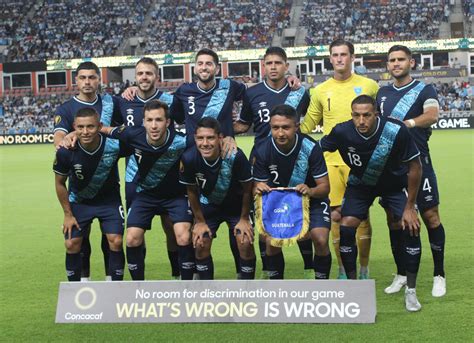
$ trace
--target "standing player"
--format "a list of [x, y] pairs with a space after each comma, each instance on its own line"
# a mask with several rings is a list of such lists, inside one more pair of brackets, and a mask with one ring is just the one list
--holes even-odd
[[253, 231], [249, 216], [252, 196], [252, 180], [250, 164], [243, 152], [239, 149], [229, 157], [221, 157], [221, 151], [222, 137], [218, 121], [213, 118], [205, 117], [198, 122], [195, 137], [196, 144], [188, 149], [183, 155], [180, 176], [180, 182], [186, 185], [188, 197], [194, 216], [193, 241], [196, 255], [196, 270], [201, 280], [214, 278], [214, 267], [212, 257], [210, 252], [213, 239], [221, 223], [226, 222], [230, 230], [229, 235], [235, 235], [240, 255], [240, 279], [253, 279], [255, 274], [255, 267], [256, 261], [253, 246]]
[[190, 232], [192, 217], [188, 211], [188, 205], [184, 187], [179, 182], [179, 164], [180, 158], [186, 147], [185, 138], [177, 133], [170, 125], [168, 106], [157, 100], [151, 100], [144, 106], [144, 113], [143, 126], [124, 126], [113, 128], [109, 127], [103, 128], [103, 132], [131, 147], [138, 166], [138, 176], [136, 194], [128, 213], [126, 244], [128, 267], [133, 280], [144, 280], [145, 274], [145, 263], [143, 251], [144, 232], [151, 229], [152, 220], [155, 215], [168, 214], [172, 222], [178, 246], [179, 260], [181, 279], [186, 280], [192, 279], [194, 270], [194, 253], [190, 238]]
[[[94, 108], [100, 115], [100, 121], [105, 125], [109, 127], [112, 123], [114, 104], [112, 96], [106, 94], [102, 96], [97, 93], [100, 83], [100, 71], [96, 64], [92, 62], [83, 62], [76, 68], [76, 84], [78, 88], [79, 94], [67, 101], [57, 108], [55, 116], [54, 137], [54, 144], [57, 150], [65, 136], [70, 132], [74, 131], [73, 124], [75, 114], [82, 108]], [[89, 240], [89, 235], [88, 233], [83, 236], [81, 252], [82, 256], [82, 276], [85, 281], [89, 280], [90, 276], [90, 264], [91, 246]], [[101, 245], [104, 257], [104, 262], [106, 274], [106, 280], [110, 280], [110, 275], [108, 269], [108, 243], [104, 234]], [[87, 227], [82, 228], [86, 233], [91, 229]]]
[[[353, 44], [338, 38], [329, 45], [330, 61], [334, 69], [333, 77], [317, 86], [311, 93], [311, 102], [301, 127], [302, 133], [310, 133], [322, 121], [325, 136], [329, 134], [334, 126], [351, 118], [351, 101], [359, 95], [365, 94], [375, 98], [378, 88], [377, 83], [370, 79], [352, 73], [352, 64], [355, 58]], [[339, 230], [341, 215], [341, 205], [350, 169], [345, 163], [338, 152], [325, 152], [324, 154], [327, 165], [331, 189], [329, 196], [331, 208], [332, 225], [331, 230], [333, 242], [339, 265], [339, 279], [345, 279], [346, 276], [339, 252]], [[357, 242], [359, 250], [360, 274], [360, 279], [367, 279], [369, 275], [368, 267], [372, 229], [368, 218], [361, 223], [357, 231]]]
[[390, 231], [399, 231], [402, 238], [402, 245], [407, 271], [407, 287], [405, 293], [405, 302], [407, 311], [419, 311], [421, 306], [416, 297], [416, 280], [421, 254], [421, 243], [419, 235], [419, 222], [415, 206], [416, 198], [421, 177], [421, 164], [419, 158], [420, 154], [406, 127], [396, 120], [392, 119], [380, 118], [377, 113], [375, 100], [367, 95], [360, 95], [352, 101], [352, 120], [336, 125], [329, 134], [321, 139], [320, 144], [324, 151], [339, 151], [345, 162], [351, 169], [341, 211], [340, 242], [341, 257], [348, 279], [356, 279], [357, 275], [356, 269], [357, 247], [355, 240], [357, 228], [362, 220], [367, 218], [369, 208], [377, 196], [382, 197], [381, 202], [387, 214], [387, 221]]
[[[118, 105], [114, 108], [118, 112], [118, 116], [122, 119], [121, 123], [127, 126], [141, 126], [143, 122], [143, 109], [146, 103], [155, 99], [163, 102], [170, 106], [174, 97], [155, 88], [159, 75], [159, 68], [154, 59], [147, 57], [143, 57], [135, 64], [135, 78], [137, 86], [137, 91], [132, 101], [122, 98], [118, 98]], [[173, 278], [179, 278], [179, 269], [177, 245], [173, 230], [173, 226], [167, 215], [162, 215], [161, 218], [163, 228], [166, 235], [168, 255], [171, 266]], [[133, 198], [136, 193], [136, 176], [138, 168], [134, 155], [131, 155], [127, 160], [126, 174], [125, 178], [126, 184], [126, 208], [130, 208]], [[146, 251], [144, 247], [144, 255]]]
[[[120, 195], [117, 161], [124, 152], [118, 141], [104, 136], [100, 132], [102, 125], [99, 121], [99, 116], [93, 108], [82, 108], [76, 114], [73, 123], [78, 139], [78, 148], [72, 151], [62, 147], [58, 149], [53, 168], [55, 175], [56, 194], [64, 212], [63, 232], [66, 239], [66, 270], [69, 281], [80, 281], [82, 263], [80, 253], [83, 235], [88, 234], [83, 228], [89, 227], [94, 218], [98, 218], [109, 245], [109, 268], [112, 280], [122, 280], [125, 260], [122, 245], [124, 215]], [[67, 179], [69, 179], [69, 192], [66, 187]]]
[[[439, 105], [436, 92], [433, 86], [427, 85], [420, 81], [414, 80], [410, 75], [410, 70], [416, 65], [409, 48], [401, 45], [395, 45], [389, 49], [387, 67], [389, 72], [394, 79], [394, 83], [380, 89], [377, 100], [381, 115], [395, 118], [404, 122], [407, 127], [420, 151], [423, 170], [422, 180], [417, 199], [417, 205], [424, 223], [427, 228], [434, 264], [434, 279], [432, 293], [434, 297], [444, 296], [446, 292], [446, 284], [444, 264], [445, 231], [441, 223], [438, 209], [439, 201], [438, 189], [436, 176], [433, 168], [429, 151], [428, 141], [431, 135], [431, 125], [437, 122], [439, 114]], [[384, 290], [387, 294], [398, 292], [407, 281], [403, 264], [399, 251], [399, 245], [400, 237], [391, 232], [390, 238], [394, 256], [398, 271], [391, 285]]]
[[[328, 243], [330, 224], [329, 202], [327, 198], [329, 191], [329, 183], [326, 166], [322, 152], [317, 142], [308, 136], [299, 133], [299, 117], [295, 109], [291, 106], [283, 104], [273, 108], [270, 113], [271, 137], [264, 138], [254, 150], [253, 168], [254, 188], [255, 193], [269, 192], [272, 188], [281, 187], [294, 187], [297, 191], [310, 197], [310, 234], [315, 250], [313, 265], [316, 279], [328, 279], [330, 274], [331, 260], [331, 255]], [[270, 246], [270, 239], [267, 239], [266, 253], [267, 257], [267, 265], [271, 279], [284, 279], [284, 260], [281, 248]]]
[[[309, 96], [304, 87], [294, 90], [290, 88], [285, 76], [288, 71], [289, 66], [285, 50], [279, 47], [271, 47], [266, 50], [264, 57], [264, 62], [265, 80], [248, 89], [243, 100], [243, 105], [239, 120], [234, 123], [234, 130], [236, 134], [247, 132], [253, 122], [255, 135], [254, 148], [261, 142], [270, 135], [270, 110], [277, 105], [286, 104], [291, 106], [296, 109], [299, 117], [305, 114], [309, 104]], [[313, 265], [313, 258], [312, 243], [310, 239], [298, 241], [298, 244], [304, 263], [305, 278], [314, 278]], [[262, 235], [259, 240], [259, 246], [263, 266], [264, 278], [266, 273], [265, 251], [266, 247], [265, 239]], [[250, 159], [252, 161], [252, 152]]]

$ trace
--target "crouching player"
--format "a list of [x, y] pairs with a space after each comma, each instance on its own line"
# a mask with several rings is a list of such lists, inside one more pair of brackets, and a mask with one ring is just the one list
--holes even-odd
[[[328, 202], [329, 183], [325, 161], [319, 144], [309, 137], [298, 132], [299, 128], [299, 117], [295, 109], [288, 105], [277, 105], [270, 111], [270, 120], [271, 136], [261, 141], [259, 145], [254, 147], [253, 175], [255, 193], [270, 192], [272, 188], [281, 187], [294, 187], [296, 191], [310, 196], [310, 234], [315, 250], [313, 265], [316, 279], [329, 279], [331, 264], [331, 256], [328, 243], [330, 225], [329, 200]], [[267, 262], [270, 279], [283, 279], [284, 273], [284, 260], [281, 248], [271, 246], [268, 238], [266, 246]]]
[[252, 181], [250, 164], [243, 152], [239, 149], [229, 157], [221, 158], [221, 147], [223, 138], [218, 120], [210, 117], [204, 117], [198, 122], [196, 131], [194, 136], [196, 145], [189, 148], [182, 156], [182, 164], [180, 172], [180, 182], [186, 185], [188, 197], [194, 217], [193, 240], [196, 256], [196, 270], [201, 280], [214, 278], [214, 270], [211, 252], [212, 241], [221, 223], [226, 222], [230, 230], [229, 234], [236, 236], [240, 259], [240, 279], [254, 279], [256, 259], [253, 246], [253, 229], [249, 217], [251, 201]]
[[179, 163], [186, 146], [186, 138], [178, 134], [170, 124], [168, 105], [158, 100], [150, 100], [144, 107], [144, 113], [143, 126], [124, 126], [113, 128], [108, 127], [101, 129], [104, 133], [119, 140], [132, 149], [138, 167], [137, 176], [137, 192], [128, 213], [126, 244], [128, 267], [133, 280], [145, 280], [145, 263], [143, 249], [144, 236], [146, 231], [151, 229], [152, 221], [155, 215], [168, 214], [173, 224], [173, 228], [178, 246], [178, 250], [181, 279], [186, 280], [192, 279], [194, 271], [194, 253], [190, 238], [190, 231], [192, 219], [185, 194], [185, 187], [179, 183]]
[[[102, 125], [99, 120], [99, 114], [92, 108], [82, 108], [75, 114], [73, 126], [78, 137], [78, 147], [74, 150], [68, 150], [62, 147], [57, 151], [54, 165], [56, 193], [64, 212], [63, 232], [65, 236], [66, 256], [66, 273], [69, 281], [80, 281], [82, 260], [80, 253], [83, 233], [86, 233], [80, 229], [89, 227], [94, 218], [98, 218], [103, 232], [107, 238], [110, 250], [109, 267], [112, 280], [122, 280], [125, 260], [122, 246], [124, 226], [124, 215], [120, 196], [119, 179], [117, 164], [119, 158], [127, 153], [117, 140], [106, 137], [100, 133]], [[69, 179], [69, 191], [66, 187], [66, 179]]]
[[381, 196], [381, 203], [387, 214], [387, 221], [390, 230], [403, 230], [403, 248], [407, 272], [407, 288], [405, 294], [406, 310], [417, 311], [422, 308], [417, 299], [415, 288], [421, 253], [421, 244], [419, 234], [420, 224], [415, 207], [417, 193], [421, 178], [421, 164], [419, 158], [420, 154], [407, 128], [402, 122], [389, 118], [380, 118], [377, 113], [375, 99], [366, 95], [360, 95], [352, 101], [352, 120], [336, 125], [329, 135], [323, 137], [320, 142], [323, 151], [339, 151], [344, 161], [351, 169], [343, 201], [340, 231], [340, 249], [341, 257], [348, 279], [356, 279], [356, 269], [357, 247], [355, 240], [356, 230], [361, 221], [367, 218], [369, 208], [376, 197]]

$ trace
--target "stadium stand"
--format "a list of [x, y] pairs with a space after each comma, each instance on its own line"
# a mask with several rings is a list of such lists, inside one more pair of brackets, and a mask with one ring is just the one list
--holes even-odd
[[152, 18], [146, 30], [145, 53], [170, 52], [181, 52], [192, 51], [205, 47], [223, 50], [253, 48], [262, 48], [268, 46], [271, 41], [277, 27], [277, 23], [286, 19], [291, 7], [291, 1], [271, 1], [261, 0], [249, 2], [226, 0], [209, 2], [188, 0], [182, 0], [171, 2], [164, 0], [159, 0], [152, 11]]
[[[77, 57], [94, 57], [114, 55], [124, 39], [137, 33], [143, 22], [148, 2], [141, 0], [128, 1], [124, 0], [68, 0], [64, 1], [50, 0], [46, 0], [35, 3], [31, 2], [33, 8], [26, 6], [22, 8], [12, 6], [10, 18], [7, 29], [3, 29], [12, 42], [4, 55], [8, 61], [28, 61], [50, 59], [63, 59]], [[20, 7], [28, 2], [21, 1]]]
[[439, 26], [442, 20], [448, 20], [444, 16], [444, 1], [440, 0], [430, 1], [425, 0], [408, 2], [402, 1], [359, 1], [355, 0], [342, 2], [330, 1], [316, 1], [305, 1], [301, 14], [300, 25], [307, 29], [306, 41], [307, 45], [326, 45], [336, 38], [343, 38], [356, 42], [373, 42], [383, 40], [435, 39], [439, 37]]

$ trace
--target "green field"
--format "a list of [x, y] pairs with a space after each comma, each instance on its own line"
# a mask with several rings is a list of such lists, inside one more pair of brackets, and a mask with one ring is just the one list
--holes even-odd
[[[418, 296], [423, 307], [420, 313], [409, 313], [405, 311], [402, 294], [384, 295], [383, 290], [391, 281], [394, 269], [384, 216], [378, 205], [373, 206], [371, 217], [374, 229], [370, 268], [371, 276], [376, 280], [378, 316], [374, 325], [242, 324], [113, 324], [75, 325], [54, 323], [59, 282], [65, 281], [63, 237], [61, 233], [62, 213], [54, 191], [53, 174], [51, 170], [54, 151], [51, 145], [19, 146], [0, 146], [0, 338], [0, 342], [35, 341], [182, 341], [197, 341], [218, 342], [251, 340], [256, 341], [346, 341], [438, 341], [465, 342], [473, 340], [473, 265], [473, 211], [474, 131], [467, 130], [448, 131], [435, 131], [431, 141], [433, 160], [437, 173], [442, 203], [440, 208], [447, 239], [446, 253], [447, 295], [441, 299], [431, 297], [432, 273], [432, 261], [426, 231], [422, 230], [423, 253], [418, 285]], [[168, 279], [170, 274], [164, 236], [156, 219], [155, 227], [147, 235], [147, 279]], [[230, 279], [236, 276], [228, 244], [226, 230], [221, 230], [213, 248], [216, 278]], [[97, 226], [94, 226], [92, 238], [92, 279], [103, 280], [103, 267]], [[297, 247], [285, 249], [287, 278], [302, 278], [302, 262]], [[248, 152], [251, 142], [250, 137], [242, 137], [237, 142]], [[337, 268], [333, 258], [333, 278]]]

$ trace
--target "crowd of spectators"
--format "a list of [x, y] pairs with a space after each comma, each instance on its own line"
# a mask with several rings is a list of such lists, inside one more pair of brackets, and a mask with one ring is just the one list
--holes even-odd
[[472, 101], [474, 94], [474, 86], [471, 86], [469, 82], [465, 81], [461, 81], [456, 79], [450, 83], [444, 83], [438, 82], [434, 84], [435, 87], [438, 93], [438, 98], [440, 106], [440, 111], [470, 111], [472, 108]]
[[383, 40], [390, 40], [437, 39], [439, 35], [439, 27], [441, 22], [447, 19], [444, 14], [444, 0], [427, 0], [389, 1], [373, 0], [369, 1], [355, 0], [341, 2], [329, 0], [318, 1], [312, 0], [305, 0], [300, 19], [300, 26], [307, 28], [306, 44], [311, 45], [326, 45], [336, 38], [343, 38], [356, 42], [375, 42]]
[[181, 52], [194, 51], [204, 47], [222, 50], [254, 48], [263, 48], [269, 45], [275, 32], [279, 29], [278, 23], [289, 19], [289, 14], [291, 7], [292, 0], [261, 0], [251, 1], [219, 0], [215, 1], [193, 0], [179, 0], [171, 2], [166, 0], [158, 0], [151, 14], [152, 18], [146, 30], [146, 37], [142, 43], [145, 53], [172, 52]]
[[88, 57], [113, 56], [125, 38], [136, 35], [141, 28], [147, 8], [148, 2], [144, 0], [45, 0], [36, 2], [20, 1], [24, 8], [13, 7], [7, 11], [13, 11], [10, 16], [11, 20], [7, 21], [0, 32], [8, 37], [10, 44], [4, 52], [4, 57], [9, 61], [26, 61], [52, 59], [64, 59], [76, 57]]
[[54, 125], [53, 119], [56, 108], [68, 98], [68, 95], [54, 94], [49, 95], [39, 96], [26, 95], [14, 97], [10, 96], [0, 99], [3, 109], [3, 116], [0, 116], [0, 134], [29, 133], [35, 133], [39, 132], [49, 133], [53, 131]]

